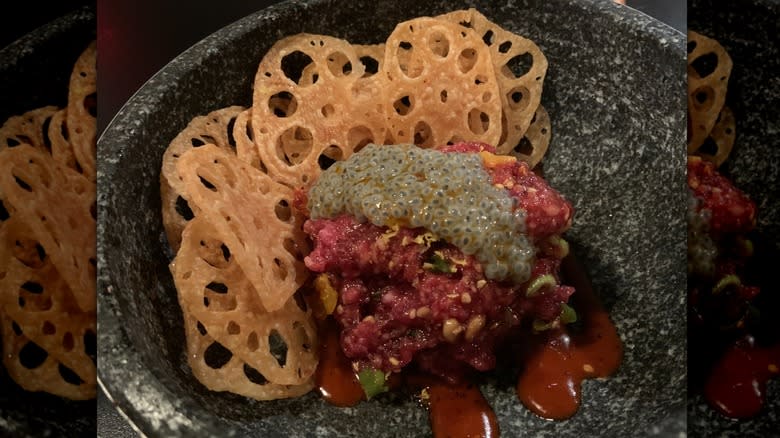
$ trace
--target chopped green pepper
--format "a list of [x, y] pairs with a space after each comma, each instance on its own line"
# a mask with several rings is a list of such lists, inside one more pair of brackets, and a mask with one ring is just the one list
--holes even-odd
[[712, 291], [713, 295], [717, 295], [724, 291], [724, 290], [730, 286], [734, 286], [737, 287], [741, 286], [741, 281], [737, 275], [732, 274], [726, 276], [719, 280], [717, 284], [713, 287]]
[[457, 271], [454, 265], [450, 263], [450, 261], [445, 258], [437, 252], [432, 255], [428, 262], [424, 263], [423, 266], [424, 269], [434, 272], [445, 273], [453, 273]]
[[531, 281], [526, 290], [526, 297], [531, 297], [537, 295], [542, 288], [548, 286], [554, 286], [556, 283], [554, 276], [550, 274], [546, 274], [535, 278]]
[[552, 321], [547, 322], [539, 319], [534, 319], [532, 326], [534, 332], [540, 332], [548, 330], [555, 327], [558, 327], [562, 324], [568, 324], [576, 322], [578, 318], [575, 310], [570, 306], [565, 303], [561, 303], [561, 312], [558, 318]]
[[358, 374], [358, 378], [360, 383], [367, 398], [370, 399], [374, 396], [389, 390], [386, 384], [386, 375], [381, 371], [368, 368], [361, 370]]
[[576, 312], [573, 308], [565, 303], [561, 305], [561, 309], [560, 320], [562, 324], [568, 324], [576, 322], [578, 318]]

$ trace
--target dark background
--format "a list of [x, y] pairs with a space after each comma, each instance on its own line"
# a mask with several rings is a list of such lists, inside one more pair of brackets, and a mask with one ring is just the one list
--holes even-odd
[[91, 0], [49, 0], [45, 1], [22, 1], [14, 4], [13, 11], [8, 10], [3, 13], [2, 27], [0, 25], [0, 48], [4, 47], [27, 33], [56, 19], [78, 8], [78, 7], [96, 3]]
[[[200, 0], [193, 0], [185, 4], [178, 2], [147, 0], [116, 2], [112, 0], [98, 0], [98, 133], [102, 132], [122, 106], [147, 80], [174, 58], [195, 43], [223, 27], [245, 16], [279, 2], [272, 0], [223, 0], [218, 3]], [[682, 0], [627, 0], [627, 5], [658, 19], [681, 31], [686, 32], [686, 2]], [[111, 402], [101, 390], [98, 400], [98, 435], [102, 437], [133, 437], [137, 436], [125, 419], [118, 414]]]

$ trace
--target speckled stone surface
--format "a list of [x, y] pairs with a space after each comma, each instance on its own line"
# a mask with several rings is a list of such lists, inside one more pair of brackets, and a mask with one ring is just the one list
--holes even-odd
[[[780, 105], [780, 47], [778, 43], [778, 32], [780, 25], [780, 0], [754, 0], [742, 2], [722, 2], [711, 0], [691, 0], [689, 4], [689, 28], [719, 41], [729, 53], [733, 63], [733, 69], [730, 77], [726, 102], [733, 110], [736, 121], [736, 139], [732, 153], [722, 168], [733, 180], [736, 186], [748, 193], [758, 206], [757, 230], [766, 244], [780, 250], [780, 150], [778, 109]], [[780, 435], [780, 381], [770, 381], [767, 392], [768, 404], [762, 414], [750, 420], [736, 421], [724, 418], [708, 407], [700, 395], [692, 393], [689, 398], [689, 437], [714, 436], [735, 437]], [[778, 296], [780, 292], [777, 282], [769, 280], [762, 289], [762, 294]], [[775, 278], [777, 260], [774, 266], [768, 274]], [[767, 314], [777, 316], [778, 309], [768, 309]]]
[[99, 378], [111, 398], [136, 426], [150, 436], [430, 436], [426, 412], [412, 400], [387, 395], [349, 409], [331, 407], [313, 393], [296, 400], [260, 402], [230, 394], [209, 392], [192, 377], [185, 360], [182, 318], [167, 265], [169, 252], [162, 233], [158, 181], [162, 154], [169, 141], [195, 116], [232, 104], [251, 104], [251, 82], [262, 54], [281, 36], [302, 32], [331, 34], [365, 44], [384, 40], [399, 20], [473, 6], [500, 24], [535, 40], [550, 62], [543, 100], [553, 122], [553, 138], [544, 166], [549, 182], [571, 200], [578, 212], [568, 237], [611, 313], [626, 349], [624, 361], [615, 377], [584, 384], [583, 405], [575, 418], [555, 423], [538, 418], [520, 404], [515, 395], [512, 376], [490, 376], [481, 387], [497, 414], [502, 435], [535, 437], [677, 435], [685, 430], [685, 176], [685, 36], [638, 12], [603, 0], [426, 3], [408, 0], [397, 2], [374, 1], [294, 1], [266, 9], [214, 34], [181, 55], [147, 83], [118, 114], [99, 141], [98, 299], [99, 315]]
[[[89, 9], [79, 9], [31, 32], [0, 51], [0, 125], [10, 116], [46, 105], [57, 105], [63, 108], [67, 103], [69, 78], [74, 64], [79, 55], [95, 37], [95, 13]], [[90, 436], [95, 434], [96, 428], [95, 414], [96, 400], [75, 402], [43, 393], [30, 393], [22, 390], [8, 375], [0, 362], [0, 436]]]

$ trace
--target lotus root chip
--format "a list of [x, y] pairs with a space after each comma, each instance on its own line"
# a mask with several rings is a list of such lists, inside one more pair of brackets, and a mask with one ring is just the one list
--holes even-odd
[[181, 234], [187, 222], [195, 213], [182, 184], [176, 173], [176, 164], [180, 156], [189, 150], [208, 144], [212, 144], [227, 150], [232, 150], [237, 147], [233, 131], [237, 116], [245, 109], [240, 106], [232, 106], [214, 111], [206, 115], [194, 118], [170, 143], [163, 156], [163, 163], [160, 177], [163, 223], [169, 244], [174, 251], [178, 250], [181, 238]]
[[[369, 143], [380, 144], [394, 144], [394, 139], [387, 127], [385, 108], [389, 103], [384, 101], [383, 78], [384, 71], [383, 67], [385, 47], [384, 43], [374, 45], [353, 45], [365, 70], [362, 76], [353, 83], [351, 97], [355, 111], [360, 111], [359, 117], [364, 123], [355, 123], [348, 127], [347, 138], [348, 149], [354, 153], [360, 150]], [[327, 156], [332, 155], [333, 147], [329, 147], [322, 153]], [[337, 160], [344, 157], [336, 157]]]
[[385, 121], [380, 110], [382, 103], [374, 97], [369, 78], [364, 77], [366, 70], [357, 49], [344, 40], [322, 35], [300, 34], [279, 40], [262, 59], [255, 79], [251, 125], [260, 158], [274, 180], [295, 188], [314, 181], [322, 170], [322, 164], [326, 157], [325, 153], [345, 159], [368, 142], [382, 142], [385, 138]]
[[[204, 331], [244, 362], [250, 365], [272, 383], [292, 385], [304, 384], [312, 377], [317, 365], [316, 346], [317, 336], [310, 312], [300, 308], [294, 298], [289, 299], [281, 309], [271, 312], [266, 311], [238, 263], [228, 263], [222, 266], [216, 266], [202, 256], [201, 242], [211, 239], [217, 234], [214, 226], [199, 216], [187, 226], [181, 248], [171, 268], [177, 287], [180, 303], [185, 312], [198, 320]], [[282, 340], [287, 353], [277, 358], [273, 353], [274, 341]], [[276, 354], [285, 353], [277, 350]]]
[[548, 61], [538, 46], [531, 40], [507, 30], [492, 22], [474, 8], [466, 10], [460, 10], [445, 14], [439, 17], [474, 30], [488, 46], [498, 83], [503, 115], [502, 134], [496, 146], [498, 153], [506, 154], [518, 145], [529, 126], [541, 99], [544, 79], [548, 65]]
[[431, 147], [444, 144], [452, 140], [466, 140], [497, 144], [501, 135], [501, 102], [498, 84], [488, 48], [475, 32], [448, 21], [425, 17], [421, 17], [398, 24], [386, 42], [384, 66], [386, 112], [390, 131], [396, 142], [417, 144], [422, 147]]
[[48, 134], [51, 144], [51, 155], [54, 160], [80, 173], [83, 171], [75, 156], [73, 148], [68, 139], [67, 120], [67, 109], [56, 111], [52, 117], [48, 129]]
[[724, 48], [716, 41], [692, 31], [688, 31], [688, 109], [689, 124], [688, 153], [693, 154], [709, 136], [725, 103], [728, 82], [732, 67], [732, 60]]
[[256, 146], [254, 142], [251, 124], [251, 108], [243, 111], [236, 117], [233, 132], [236, 144], [236, 154], [239, 159], [248, 163], [253, 167], [267, 174], [267, 169], [261, 160]]
[[510, 151], [510, 155], [514, 156], [520, 160], [528, 163], [531, 168], [534, 168], [541, 160], [545, 154], [549, 145], [551, 137], [551, 122], [548, 114], [543, 106], [539, 105], [525, 134], [519, 144]]
[[715, 123], [708, 137], [694, 153], [707, 160], [714, 162], [716, 166], [720, 166], [728, 157], [733, 147], [736, 135], [735, 122], [734, 116], [729, 107], [724, 106]]
[[69, 132], [69, 139], [73, 147], [74, 153], [85, 176], [93, 182], [96, 178], [96, 107], [97, 103], [96, 96], [96, 43], [93, 41], [78, 58], [71, 73], [69, 85], [67, 115], [67, 125]]
[[301, 258], [286, 248], [291, 241], [303, 256], [308, 252], [305, 236], [302, 231], [303, 217], [291, 208], [294, 195], [293, 190], [272, 180], [268, 175], [254, 168], [231, 153], [211, 145], [207, 145], [188, 152], [181, 156], [177, 164], [177, 171], [183, 182], [192, 204], [198, 209], [198, 216], [202, 216], [215, 227], [218, 236], [227, 246], [267, 310], [272, 311], [280, 309], [305, 281], [308, 275]]
[[[184, 318], [187, 348], [188, 352], [188, 362], [194, 375], [204, 386], [213, 391], [227, 391], [259, 400], [269, 400], [296, 397], [306, 394], [313, 389], [314, 385], [311, 379], [299, 385], [286, 385], [273, 383], [269, 381], [253, 367], [238, 356], [233, 354], [228, 350], [220, 350], [221, 345], [205, 331], [203, 335], [199, 329], [199, 321], [185, 312]], [[209, 356], [215, 356], [214, 362], [206, 363]], [[220, 363], [220, 359], [228, 361], [224, 364]], [[223, 354], [226, 358], [220, 357], [219, 353]]]
[[[44, 391], [59, 396], [77, 400], [93, 399], [96, 394], [96, 379], [90, 376], [94, 375], [94, 364], [88, 372], [75, 370], [61, 361], [56, 352], [46, 351], [25, 335], [24, 329], [6, 314], [1, 314], [4, 352], [3, 363], [10, 377], [23, 388], [28, 391]], [[75, 344], [73, 350], [82, 346]], [[17, 335], [15, 330], [19, 330], [21, 334]]]
[[58, 110], [56, 106], [48, 106], [29, 111], [21, 115], [11, 117], [4, 123], [0, 129], [0, 150], [7, 148], [12, 148], [20, 145], [25, 144], [46, 150], [51, 148], [51, 144], [49, 138], [48, 128], [54, 115]]
[[82, 175], [63, 165], [54, 161], [49, 154], [28, 145], [22, 145], [17, 147], [0, 151], [0, 190], [4, 195], [3, 203], [11, 206], [14, 216], [27, 223], [38, 242], [67, 283], [81, 311], [95, 311], [96, 244], [94, 206], [96, 194], [94, 185]]
[[[94, 342], [87, 348], [88, 338], [95, 339], [96, 319], [94, 312], [80, 312], [66, 283], [47, 257], [38, 264], [31, 264], [29, 259], [13, 251], [16, 242], [35, 240], [33, 234], [23, 221], [13, 216], [0, 227], [0, 262], [2, 266], [2, 284], [4, 292], [0, 298], [2, 308], [4, 344], [5, 348], [4, 363], [12, 378], [26, 390], [47, 392], [72, 399], [87, 399], [95, 397], [96, 377]], [[39, 358], [45, 356], [45, 361], [35, 360], [35, 349]]]

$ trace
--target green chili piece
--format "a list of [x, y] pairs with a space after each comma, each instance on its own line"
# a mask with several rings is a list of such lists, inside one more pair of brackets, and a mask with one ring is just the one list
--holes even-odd
[[448, 260], [436, 253], [434, 253], [431, 257], [428, 262], [423, 265], [424, 268], [428, 270], [433, 272], [446, 273], [454, 273], [456, 270], [454, 266]]
[[724, 291], [727, 287], [732, 286], [738, 287], [741, 286], [741, 282], [738, 276], [734, 274], [732, 274], [724, 277], [719, 280], [717, 284], [713, 287], [712, 291], [713, 295], [717, 295]]
[[388, 388], [386, 384], [386, 375], [381, 371], [368, 368], [360, 371], [358, 374], [358, 378], [363, 390], [366, 395], [367, 399], [371, 399], [375, 395], [388, 391]]
[[535, 319], [533, 322], [532, 327], [534, 332], [540, 332], [548, 330], [553, 327], [553, 325], [555, 321], [547, 322], [544, 321], [539, 319]]
[[554, 286], [556, 283], [554, 276], [550, 274], [546, 274], [536, 278], [532, 280], [527, 288], [526, 293], [526, 297], [531, 297], [537, 295], [542, 288], [548, 286]]
[[748, 239], [740, 239], [740, 245], [741, 255], [745, 257], [750, 257], [752, 256], [754, 251], [754, 247], [752, 241]]
[[564, 302], [561, 306], [560, 320], [562, 324], [568, 324], [576, 322], [578, 318], [575, 310]]
[[555, 250], [556, 254], [555, 254], [558, 258], [562, 259], [568, 255], [569, 251], [569, 245], [567, 241], [559, 236], [556, 236], [549, 240], [556, 246]]

